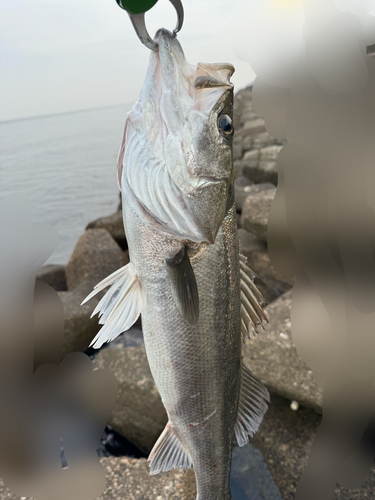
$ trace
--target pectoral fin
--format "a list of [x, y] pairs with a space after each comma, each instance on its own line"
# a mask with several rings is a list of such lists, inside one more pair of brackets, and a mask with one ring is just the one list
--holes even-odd
[[237, 420], [234, 429], [236, 439], [239, 446], [244, 446], [249, 440], [249, 435], [252, 437], [258, 429], [263, 417], [266, 412], [268, 407], [266, 401], [270, 402], [270, 397], [267, 389], [252, 373], [244, 364], [242, 364], [240, 397], [239, 402]]
[[166, 259], [166, 261], [170, 274], [172, 286], [179, 311], [186, 321], [191, 325], [193, 325], [197, 323], [199, 316], [199, 300], [197, 284], [192, 266], [185, 247], [183, 247], [172, 259]]
[[158, 472], [166, 471], [177, 468], [188, 468], [192, 467], [192, 463], [188, 455], [182, 447], [177, 437], [173, 433], [172, 429], [167, 425], [155, 444], [149, 456], [148, 460], [150, 463], [150, 474], [153, 475], [160, 473]]
[[105, 288], [111, 285], [111, 287], [100, 301], [93, 312], [91, 317], [99, 312], [99, 323], [104, 325], [100, 330], [90, 345], [96, 348], [100, 348], [104, 343], [112, 341], [119, 335], [130, 328], [138, 318], [141, 312], [142, 304], [141, 284], [133, 265], [131, 263], [121, 268], [98, 284], [81, 305], [88, 301], [99, 292]]

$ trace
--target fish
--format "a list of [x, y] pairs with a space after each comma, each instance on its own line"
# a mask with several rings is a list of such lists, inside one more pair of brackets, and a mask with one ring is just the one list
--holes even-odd
[[234, 173], [232, 157], [233, 125], [233, 84], [229, 81], [235, 69], [228, 63], [188, 63], [177, 37], [164, 28], [155, 34], [159, 49], [151, 53], [145, 80], [138, 100], [126, 117], [123, 139], [118, 160], [118, 182], [122, 195], [123, 221], [128, 244], [130, 262], [97, 285], [84, 302], [110, 286], [94, 310], [102, 327], [91, 344], [97, 349], [131, 327], [141, 314], [145, 348], [150, 369], [168, 416], [168, 423], [149, 454], [150, 473], [155, 474], [175, 468], [194, 467], [198, 500], [227, 500], [231, 498], [230, 481], [232, 450], [235, 443], [243, 447], [258, 429], [270, 401], [268, 390], [242, 361], [241, 348], [244, 337], [256, 335], [258, 326], [269, 320], [264, 309], [266, 302], [255, 284], [256, 276], [247, 265], [247, 260], [239, 251], [234, 194]]

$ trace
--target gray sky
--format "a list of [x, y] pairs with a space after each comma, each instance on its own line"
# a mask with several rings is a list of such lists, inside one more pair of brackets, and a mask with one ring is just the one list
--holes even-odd
[[[0, 0], [0, 30], [1, 34], [0, 57], [0, 120], [4, 120], [135, 102], [140, 91], [148, 62], [149, 50], [140, 43], [125, 12], [112, 0]], [[184, 27], [178, 36], [189, 62], [231, 62], [237, 69], [232, 79], [237, 90], [251, 82], [255, 76], [248, 63], [239, 60], [234, 54], [232, 46], [232, 31], [233, 21], [250, 0], [183, 0], [185, 11]], [[161, 0], [145, 17], [152, 36], [159, 27], [174, 28], [176, 20], [174, 9], [168, 0]]]

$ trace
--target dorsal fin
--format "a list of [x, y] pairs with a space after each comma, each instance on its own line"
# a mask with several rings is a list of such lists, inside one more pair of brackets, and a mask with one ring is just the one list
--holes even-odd
[[199, 318], [199, 298], [197, 285], [194, 273], [185, 247], [183, 247], [174, 257], [166, 260], [167, 265], [170, 273], [171, 282], [178, 308], [181, 314], [190, 325], [196, 324]]
[[192, 463], [188, 455], [182, 447], [178, 439], [174, 434], [169, 424], [169, 422], [155, 444], [148, 458], [150, 465], [150, 474], [153, 475], [163, 471], [166, 471], [177, 468], [188, 468], [192, 467]]
[[99, 323], [104, 325], [93, 340], [90, 345], [96, 348], [100, 348], [105, 342], [110, 342], [123, 332], [127, 330], [133, 325], [140, 315], [142, 304], [141, 284], [133, 265], [129, 263], [111, 275], [95, 286], [94, 290], [86, 298], [81, 305], [88, 301], [99, 292], [105, 288], [111, 285], [111, 287], [100, 301], [93, 312], [91, 316], [92, 317], [99, 312]]
[[268, 407], [265, 401], [270, 402], [270, 397], [267, 389], [242, 362], [240, 395], [237, 419], [234, 429], [236, 439], [239, 446], [244, 446], [249, 440], [249, 435], [252, 437], [258, 429], [263, 417], [266, 412]]
[[261, 325], [264, 330], [263, 321], [269, 322], [264, 307], [268, 304], [256, 286], [254, 280], [258, 276], [247, 266], [247, 259], [244, 255], [240, 253], [241, 303], [241, 330], [244, 338], [246, 337], [250, 337], [253, 329], [258, 333], [257, 326]]

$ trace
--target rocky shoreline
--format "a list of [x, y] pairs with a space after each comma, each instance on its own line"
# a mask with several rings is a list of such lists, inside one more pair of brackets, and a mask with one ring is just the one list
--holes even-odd
[[[290, 310], [293, 281], [273, 268], [267, 253], [267, 226], [268, 214], [276, 191], [277, 177], [276, 162], [278, 154], [284, 143], [274, 139], [266, 132], [264, 120], [258, 117], [252, 108], [252, 90], [249, 86], [236, 94], [234, 106], [234, 144], [235, 190], [240, 248], [248, 259], [250, 266], [259, 277], [258, 286], [268, 302], [267, 311], [271, 323], [255, 338], [245, 343], [243, 351], [245, 362], [266, 385], [271, 393], [271, 405], [258, 432], [247, 447], [234, 449], [232, 481], [233, 500], [251, 498], [257, 500], [293, 500], [296, 485], [306, 463], [312, 440], [321, 419], [322, 391], [315, 383], [312, 372], [298, 355], [291, 336]], [[86, 349], [100, 328], [96, 317], [89, 319], [101, 296], [96, 297], [81, 307], [81, 302], [98, 282], [128, 262], [126, 236], [123, 228], [121, 206], [116, 213], [91, 222], [77, 244], [67, 266], [44, 266], [36, 277], [52, 286], [58, 293], [63, 303], [65, 313], [64, 336], [64, 355], [74, 351], [85, 351], [90, 355], [95, 366], [112, 370], [119, 381], [119, 391], [116, 403], [98, 451], [107, 473], [107, 489], [100, 499], [104, 500], [125, 498], [130, 500], [195, 499], [194, 471], [173, 471], [150, 477], [145, 458], [163, 429], [167, 419], [166, 414], [149, 369], [144, 348], [140, 321], [130, 330], [99, 350]], [[334, 499], [370, 500], [375, 489], [375, 470], [360, 489], [350, 491], [337, 487]], [[6, 488], [0, 487], [0, 499], [17, 499]]]

